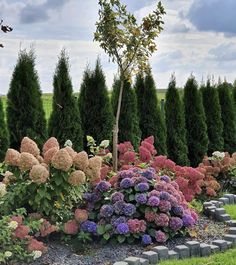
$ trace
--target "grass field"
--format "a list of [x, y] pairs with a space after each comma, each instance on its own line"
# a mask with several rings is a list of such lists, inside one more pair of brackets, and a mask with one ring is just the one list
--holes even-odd
[[236, 205], [224, 205], [225, 210], [226, 208], [226, 213], [230, 215], [231, 217], [231, 219], [236, 220]]
[[[43, 105], [47, 121], [49, 119], [52, 109], [52, 93], [46, 93], [42, 95]], [[164, 90], [159, 91], [157, 93], [159, 101], [162, 99], [165, 99], [165, 95], [166, 91]], [[2, 96], [4, 110], [6, 109], [7, 101], [7, 100], [6, 96]], [[75, 95], [78, 96], [78, 94]]]

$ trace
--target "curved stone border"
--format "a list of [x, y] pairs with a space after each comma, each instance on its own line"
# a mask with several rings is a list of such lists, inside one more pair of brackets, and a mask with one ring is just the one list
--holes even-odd
[[164, 246], [156, 246], [152, 249], [148, 251], [143, 252], [141, 257], [129, 257], [122, 261], [116, 262], [112, 265], [156, 265], [159, 261], [169, 259], [182, 259], [192, 257], [199, 257], [208, 256], [217, 252], [224, 251], [228, 249], [236, 246], [236, 220], [231, 220], [230, 216], [226, 212], [222, 206], [228, 204], [236, 204], [236, 195], [232, 194], [226, 194], [217, 200], [212, 200], [203, 204], [204, 212], [207, 216], [217, 221], [226, 223], [229, 227], [228, 233], [224, 235], [224, 240], [214, 240], [209, 244], [201, 243], [197, 241], [189, 241], [184, 244], [186, 245], [176, 245], [173, 251]]

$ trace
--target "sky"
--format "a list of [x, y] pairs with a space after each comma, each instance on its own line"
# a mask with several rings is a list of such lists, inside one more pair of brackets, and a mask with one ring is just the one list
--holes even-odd
[[[6, 34], [0, 33], [0, 42], [4, 44], [5, 48], [0, 50], [0, 94], [7, 93], [13, 70], [17, 60], [19, 50], [34, 47], [36, 54], [36, 68], [40, 77], [41, 91], [46, 92], [53, 92], [52, 80], [59, 54], [62, 48], [66, 48], [70, 58], [70, 70], [74, 91], [79, 91], [84, 71], [88, 65], [92, 70], [99, 55], [106, 77], [107, 85], [110, 89], [117, 69], [116, 65], [110, 62], [108, 57], [93, 39], [93, 34], [98, 16], [98, 0], [0, 0], [0, 18], [4, 19], [5, 24], [10, 24], [14, 29], [11, 33]], [[182, 87], [191, 74], [195, 75], [198, 82], [200, 83], [210, 77], [217, 81], [219, 77], [232, 83], [236, 78], [236, 18], [235, 14], [236, 6], [236, 0], [161, 0], [167, 13], [164, 17], [164, 30], [156, 40], [158, 49], [151, 58], [150, 62], [157, 88], [167, 88], [171, 74], [175, 74], [178, 87]], [[120, 0], [127, 5], [128, 10], [134, 13], [139, 20], [153, 10], [157, 4], [157, 0]]]

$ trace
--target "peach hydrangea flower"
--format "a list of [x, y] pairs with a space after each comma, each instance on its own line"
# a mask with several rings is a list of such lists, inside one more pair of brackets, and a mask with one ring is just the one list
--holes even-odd
[[85, 222], [87, 219], [88, 221], [88, 212], [86, 210], [82, 209], [76, 209], [75, 212], [75, 220], [80, 223]]
[[49, 138], [44, 144], [43, 147], [43, 154], [44, 154], [50, 149], [56, 147], [57, 149], [61, 149], [60, 148], [59, 144], [56, 138], [54, 137]]
[[32, 181], [38, 184], [45, 183], [49, 177], [49, 172], [44, 166], [40, 165], [34, 165], [31, 170], [29, 176]]
[[77, 153], [74, 158], [73, 161], [74, 164], [76, 168], [77, 168], [83, 171], [88, 167], [89, 163], [88, 154], [84, 151]]
[[57, 152], [56, 152], [51, 161], [54, 168], [67, 172], [71, 167], [73, 163], [73, 161], [69, 154], [65, 148], [61, 149]]
[[27, 137], [24, 137], [21, 142], [20, 151], [22, 153], [24, 152], [29, 153], [36, 157], [40, 155], [40, 151], [37, 145], [34, 141]]
[[20, 154], [19, 167], [21, 171], [26, 171], [31, 169], [34, 165], [38, 165], [39, 163], [39, 162], [32, 154], [24, 152], [23, 152]]
[[51, 148], [44, 153], [44, 161], [46, 164], [50, 164], [53, 156], [59, 151], [59, 148], [58, 147], [55, 147]]
[[86, 179], [85, 173], [84, 172], [80, 170], [75, 170], [77, 171], [72, 172], [69, 177], [68, 179], [68, 183], [74, 186], [77, 186], [85, 183]]
[[102, 158], [98, 156], [95, 156], [89, 159], [89, 165], [85, 170], [85, 174], [89, 177], [92, 182], [100, 178], [100, 172], [102, 164]]
[[44, 162], [44, 158], [43, 157], [39, 155], [39, 156], [36, 157], [40, 164]]
[[67, 221], [64, 225], [64, 231], [66, 234], [73, 235], [77, 234], [79, 227], [76, 221], [77, 220], [71, 220]]
[[73, 160], [76, 154], [76, 153], [71, 147], [67, 146], [65, 148], [67, 152], [68, 152], [72, 159]]
[[19, 226], [15, 229], [14, 234], [15, 237], [21, 239], [23, 239], [27, 237], [30, 231], [29, 227], [24, 225], [17, 225]]
[[27, 248], [29, 249], [27, 250], [31, 252], [36, 251], [40, 251], [44, 253], [47, 251], [47, 247], [43, 244], [44, 243], [37, 240], [32, 237], [30, 240]]
[[4, 177], [2, 182], [6, 185], [8, 185], [11, 181], [15, 179], [15, 178], [12, 172], [8, 171], [6, 171], [3, 175]]
[[5, 160], [4, 160], [6, 164], [13, 166], [18, 166], [20, 157], [20, 153], [14, 149], [10, 149], [12, 148], [8, 149], [5, 156]]

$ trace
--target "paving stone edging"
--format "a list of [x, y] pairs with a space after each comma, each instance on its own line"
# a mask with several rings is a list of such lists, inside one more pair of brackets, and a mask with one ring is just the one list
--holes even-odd
[[223, 207], [223, 205], [232, 204], [236, 204], [236, 195], [232, 194], [226, 194], [217, 200], [212, 200], [208, 202], [203, 203], [204, 214], [213, 219], [217, 221], [226, 223], [229, 227], [228, 233], [224, 235], [224, 240], [220, 240], [222, 239], [212, 241], [211, 244], [201, 243], [197, 241], [189, 241], [182, 245], [176, 245], [173, 251], [164, 246], [156, 246], [152, 249], [148, 251], [142, 253], [141, 257], [129, 257], [122, 261], [115, 262], [113, 265], [156, 265], [160, 261], [168, 259], [182, 259], [192, 257], [201, 257], [208, 256], [215, 253], [226, 250], [233, 247], [236, 247], [236, 220], [232, 220]]

